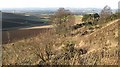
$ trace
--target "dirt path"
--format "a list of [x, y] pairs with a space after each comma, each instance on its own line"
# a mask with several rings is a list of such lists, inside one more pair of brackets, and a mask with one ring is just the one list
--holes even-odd
[[43, 26], [38, 26], [25, 28], [21, 28], [18, 30], [23, 30], [34, 29], [39, 29], [48, 28], [52, 28], [54, 26], [50, 25], [47, 25]]
[[52, 28], [54, 26], [50, 25], [44, 25], [40, 26], [42, 25], [39, 25], [35, 26], [25, 26], [23, 27], [24, 26], [20, 27], [6, 28], [1, 30], [5, 31], [9, 30], [7, 31], [14, 30], [24, 30], [35, 29], [39, 29], [48, 28]]

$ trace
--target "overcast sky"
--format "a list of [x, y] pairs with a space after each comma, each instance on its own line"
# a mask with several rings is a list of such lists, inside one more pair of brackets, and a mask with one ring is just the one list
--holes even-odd
[[37, 8], [41, 8], [54, 7], [52, 8], [57, 7], [65, 7], [80, 8], [102, 8], [106, 5], [110, 6], [112, 9], [117, 8], [118, 8], [118, 3], [120, 0], [0, 0], [0, 9], [5, 8], [35, 8], [33, 7]]

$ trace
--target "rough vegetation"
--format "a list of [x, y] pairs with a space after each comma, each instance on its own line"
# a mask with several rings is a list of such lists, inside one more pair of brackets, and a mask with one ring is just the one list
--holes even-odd
[[[52, 21], [55, 21], [54, 25], [58, 24], [60, 24], [55, 27], [55, 29], [52, 29], [35, 37], [32, 37], [28, 39], [24, 39], [13, 43], [5, 44], [3, 46], [3, 64], [6, 65], [12, 64], [13, 65], [117, 65], [119, 60], [118, 59], [119, 46], [118, 44], [119, 40], [118, 31], [119, 30], [118, 25], [120, 25], [120, 19], [114, 17], [113, 21], [109, 21], [109, 22], [104, 19], [106, 22], [104, 23], [98, 24], [97, 22], [101, 19], [97, 18], [95, 20], [95, 16], [100, 17], [96, 14], [95, 13], [92, 17], [94, 18], [94, 20], [90, 21], [88, 21], [88, 18], [86, 22], [74, 25], [70, 24], [71, 25], [66, 26], [67, 20], [68, 19], [69, 20], [68, 16], [72, 16], [68, 13], [66, 17], [66, 12], [62, 12], [63, 14], [58, 17], [52, 17]], [[67, 30], [67, 33], [70, 33], [67, 36], [62, 34], [67, 34], [65, 33], [59, 33], [54, 30], [58, 30], [61, 31], [61, 28], [66, 29], [72, 29], [68, 32]], [[60, 11], [64, 11], [65, 9], [61, 8], [63, 9], [59, 9], [58, 12]], [[62, 23], [65, 23], [62, 21], [66, 21], [64, 27]], [[64, 20], [62, 19], [66, 18], [67, 17], [68, 18]], [[58, 15], [57, 16], [60, 14], [58, 13]], [[56, 19], [57, 21], [54, 20]], [[63, 27], [60, 26], [62, 25]], [[65, 29], [64, 31], [66, 31]], [[60, 22], [57, 22], [58, 21]], [[56, 28], [57, 27], [59, 28]]]

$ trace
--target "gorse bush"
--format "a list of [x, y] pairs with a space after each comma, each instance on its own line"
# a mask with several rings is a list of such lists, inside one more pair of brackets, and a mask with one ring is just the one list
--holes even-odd
[[94, 24], [98, 21], [100, 16], [99, 15], [98, 13], [95, 13], [91, 14], [87, 14], [83, 15], [82, 21], [87, 23], [90, 22], [93, 24]]

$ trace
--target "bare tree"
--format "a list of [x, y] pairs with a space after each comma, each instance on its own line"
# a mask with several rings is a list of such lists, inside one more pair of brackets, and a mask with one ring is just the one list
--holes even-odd
[[112, 15], [112, 11], [110, 7], [106, 5], [103, 9], [100, 14], [100, 17], [104, 18], [108, 17]]
[[56, 33], [60, 34], [64, 34], [64, 35], [68, 33], [69, 30], [70, 32], [70, 27], [74, 24], [75, 20], [74, 16], [70, 10], [67, 10], [63, 8], [59, 8], [55, 13], [53, 17], [52, 18], [53, 26], [54, 24]]
[[112, 14], [112, 11], [110, 7], [106, 5], [102, 10], [100, 14], [100, 21], [103, 22], [108, 22], [108, 19], [109, 21]]

